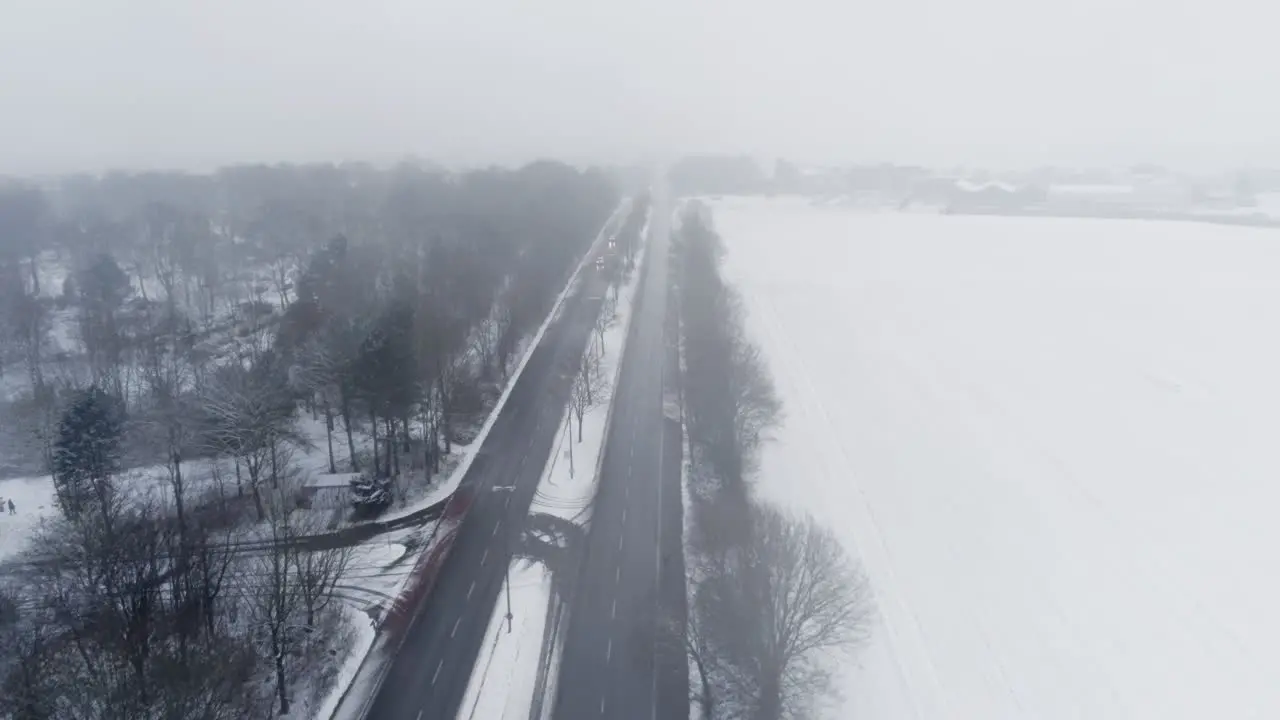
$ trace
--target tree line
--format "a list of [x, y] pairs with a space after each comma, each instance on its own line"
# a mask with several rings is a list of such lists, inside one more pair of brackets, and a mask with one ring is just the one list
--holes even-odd
[[693, 668], [690, 697], [704, 718], [767, 720], [805, 717], [831, 690], [831, 665], [864, 638], [872, 611], [869, 585], [833, 534], [808, 517], [780, 510], [753, 497], [752, 484], [758, 473], [761, 447], [783, 415], [764, 356], [745, 331], [743, 306], [736, 292], [722, 280], [719, 268], [725, 250], [703, 205], [688, 203], [672, 245], [681, 333], [681, 391], [689, 449], [688, 464], [687, 607], [684, 621], [671, 628], [670, 637], [681, 642]]
[[[373, 511], [429, 479], [501, 391], [514, 360], [618, 201], [608, 176], [547, 161], [519, 168], [452, 173], [410, 162], [385, 170], [362, 165], [239, 167], [204, 175], [161, 173], [62, 178], [49, 184], [0, 184], [0, 376], [13, 391], [0, 400], [7, 452], [52, 475], [59, 517], [45, 524], [31, 545], [41, 558], [21, 584], [0, 584], [0, 718], [245, 718], [282, 712], [318, 691], [345, 645], [345, 622], [337, 601], [339, 580], [352, 569], [347, 550], [308, 551], [292, 540], [325, 530], [299, 503], [299, 453], [318, 439], [300, 424], [307, 415], [323, 423], [327, 470], [359, 472], [354, 497]], [[275, 548], [247, 557], [232, 554], [230, 543], [249, 536]], [[144, 478], [132, 468], [161, 467]]]

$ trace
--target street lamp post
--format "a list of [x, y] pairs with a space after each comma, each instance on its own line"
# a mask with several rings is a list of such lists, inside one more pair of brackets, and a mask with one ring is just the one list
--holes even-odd
[[[505, 571], [506, 596], [507, 612], [505, 618], [508, 624], [508, 634], [511, 634], [513, 630], [513, 616], [511, 599], [510, 568], [512, 557], [509, 532], [509, 529], [504, 530], [504, 539], [508, 552], [508, 556]], [[514, 493], [515, 487], [513, 484], [508, 486], [495, 486], [492, 488], [493, 492], [507, 492]]]
[[568, 449], [570, 465], [570, 477], [573, 478], [575, 473], [574, 467], [573, 444], [572, 421], [572, 413], [566, 413], [566, 429], [564, 435], [568, 442]]

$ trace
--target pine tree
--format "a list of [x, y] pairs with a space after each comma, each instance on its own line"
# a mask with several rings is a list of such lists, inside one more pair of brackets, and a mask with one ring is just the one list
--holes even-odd
[[95, 385], [76, 396], [60, 420], [53, 450], [53, 478], [59, 506], [68, 518], [75, 518], [95, 505], [103, 510], [110, 501], [113, 491], [111, 480], [119, 466], [120, 442], [123, 431], [123, 412], [118, 400]]

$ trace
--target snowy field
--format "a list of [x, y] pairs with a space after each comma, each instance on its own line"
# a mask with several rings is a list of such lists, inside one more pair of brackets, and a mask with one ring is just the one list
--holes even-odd
[[750, 332], [764, 347], [786, 406], [786, 423], [765, 451], [760, 493], [804, 508], [829, 524], [862, 560], [875, 586], [880, 617], [872, 642], [840, 675], [845, 701], [829, 717], [896, 718], [1280, 718], [1280, 614], [1280, 576], [1273, 571], [1280, 462], [1280, 230], [1136, 221], [906, 215], [811, 207], [803, 201], [730, 199], [713, 203], [716, 225], [729, 248], [725, 271], [745, 297]]
[[[0, 563], [14, 556], [26, 547], [28, 541], [45, 517], [54, 518], [58, 513], [54, 500], [53, 484], [49, 476], [41, 478], [25, 478], [0, 480], [0, 557]], [[8, 504], [11, 500], [15, 506], [14, 514], [9, 515]]]

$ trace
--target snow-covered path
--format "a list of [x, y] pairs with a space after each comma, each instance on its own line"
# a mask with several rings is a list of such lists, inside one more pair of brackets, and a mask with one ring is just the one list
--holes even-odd
[[1270, 569], [1280, 530], [1273, 519], [1280, 488], [1280, 235], [1273, 231], [1170, 223], [874, 214], [810, 207], [798, 200], [727, 200], [714, 204], [716, 224], [730, 249], [725, 273], [745, 295], [751, 333], [763, 345], [786, 405], [787, 421], [763, 459], [762, 495], [801, 506], [830, 524], [862, 559], [875, 586], [881, 618], [871, 645], [844, 674], [845, 718], [1129, 718], [1280, 717], [1280, 615], [1280, 578]]

